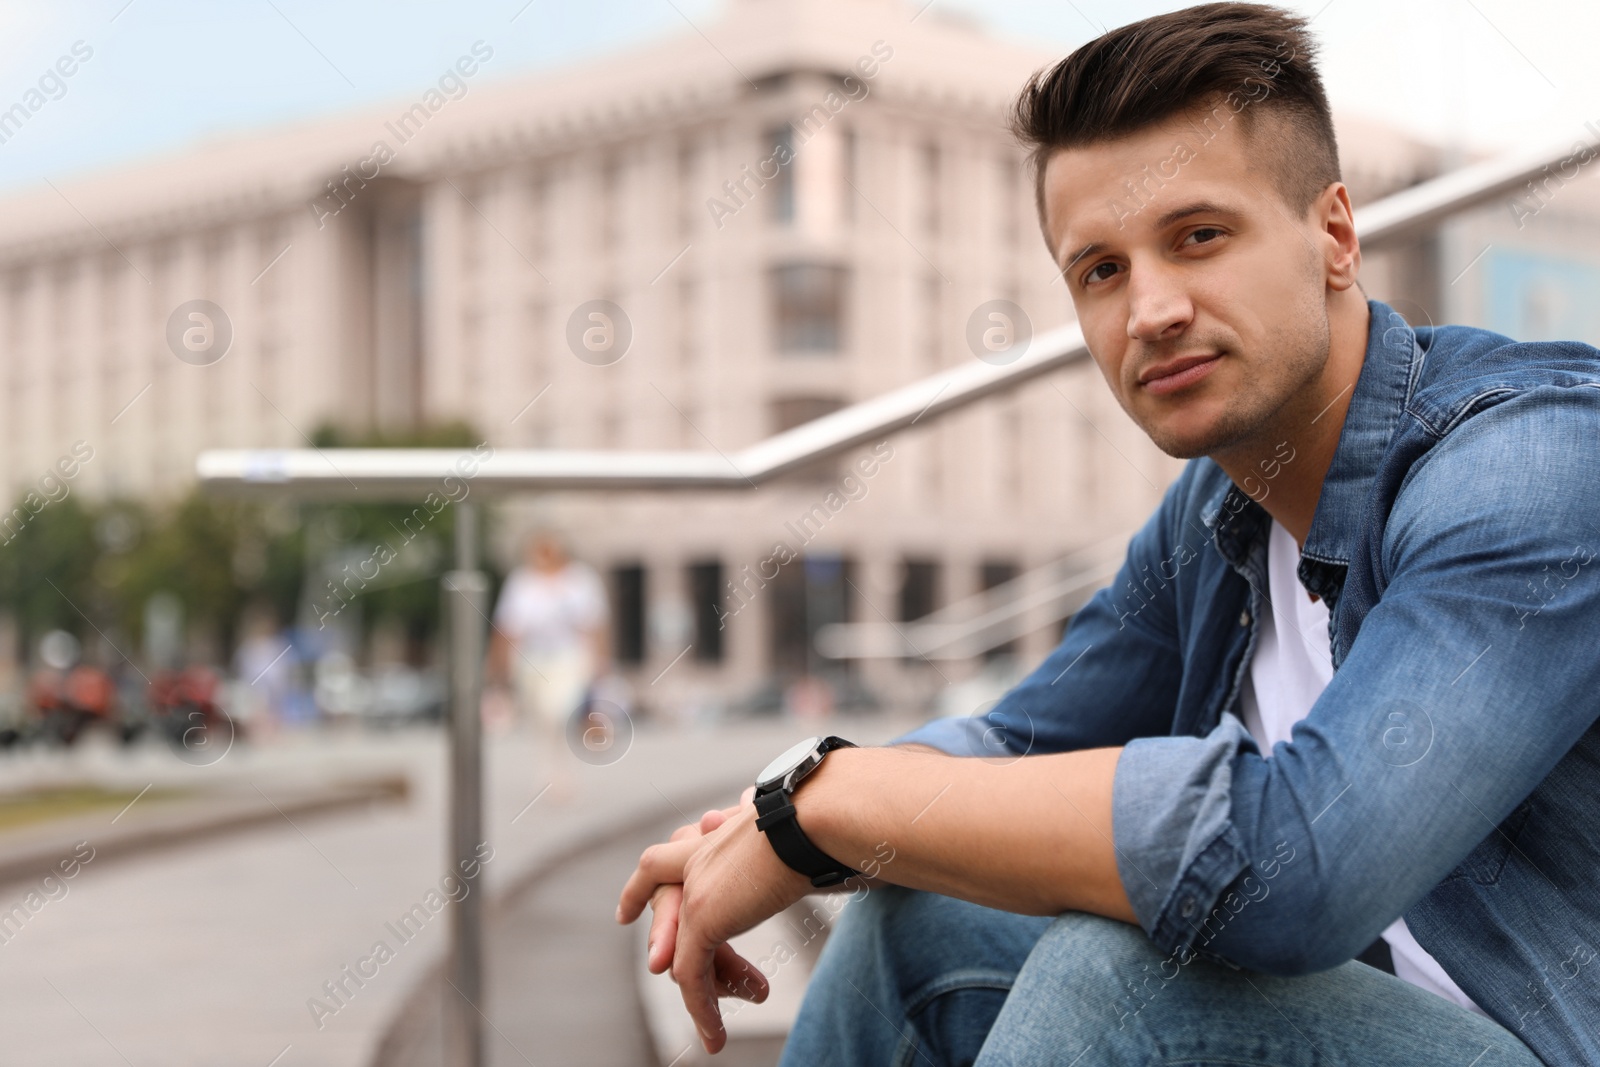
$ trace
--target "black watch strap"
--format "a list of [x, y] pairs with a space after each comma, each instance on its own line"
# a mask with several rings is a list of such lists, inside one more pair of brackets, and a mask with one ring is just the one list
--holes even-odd
[[860, 872], [838, 862], [816, 847], [802, 831], [796, 818], [796, 810], [786, 789], [777, 789], [754, 797], [754, 802], [759, 814], [756, 824], [757, 829], [764, 832], [779, 858], [791, 868], [810, 877], [814, 887], [821, 888], [834, 885]]

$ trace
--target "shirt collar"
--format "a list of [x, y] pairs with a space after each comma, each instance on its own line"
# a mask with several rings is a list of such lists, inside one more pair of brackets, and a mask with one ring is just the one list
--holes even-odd
[[[1422, 354], [1413, 330], [1399, 314], [1382, 301], [1368, 300], [1369, 330], [1363, 365], [1353, 390], [1338, 443], [1323, 484], [1299, 568], [1300, 578], [1308, 590], [1332, 603], [1341, 588], [1361, 508], [1378, 465], [1401, 418]], [[1214, 540], [1221, 554], [1237, 569], [1245, 566], [1255, 547], [1265, 545], [1271, 521], [1265, 510], [1231, 481], [1215, 513]]]

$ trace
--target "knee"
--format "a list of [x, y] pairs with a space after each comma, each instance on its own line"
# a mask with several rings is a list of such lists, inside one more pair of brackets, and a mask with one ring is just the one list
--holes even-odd
[[841, 911], [824, 952], [868, 962], [909, 996], [932, 978], [957, 970], [982, 969], [1014, 975], [1053, 919], [1004, 912], [933, 892], [885, 884], [852, 901]]
[[1176, 975], [1139, 927], [1086, 913], [1068, 912], [1054, 918], [1019, 972], [1008, 999], [977, 1062], [987, 1067], [1036, 1062], [1141, 1064], [1151, 1062], [1147, 1023], [1152, 1015], [1145, 1009], [1172, 1001], [1174, 994], [1161, 995]]
[[[951, 958], [993, 953], [995, 945], [1018, 941], [1018, 963], [1050, 919], [1009, 915], [937, 893], [885, 884], [851, 898], [838, 913], [828, 938], [828, 951], [835, 955], [868, 953], [891, 973], [912, 975]], [[1027, 928], [1025, 934], [1017, 934], [1015, 927]]]
[[931, 955], [941, 957], [989, 954], [1004, 947], [1015, 947], [1018, 963], [1052, 920], [1047, 917], [1024, 916], [1000, 911], [930, 891], [883, 884], [851, 900], [840, 915], [835, 932], [867, 933], [883, 949], [904, 959]]
[[1145, 965], [1154, 966], [1162, 959], [1141, 927], [1090, 913], [1069, 911], [1055, 917], [1040, 941], [1041, 956], [1052, 961], [1053, 967], [1076, 974], [1090, 981], [1110, 975], [1124, 975]]
[[1075, 1012], [1088, 1012], [1098, 1019], [1124, 1022], [1143, 1013], [1154, 1002], [1171, 999], [1158, 996], [1181, 971], [1177, 959], [1161, 955], [1140, 927], [1103, 917], [1070, 911], [1055, 918], [1038, 943], [1018, 977], [1017, 988], [1023, 999], [1051, 991], [1071, 990], [1071, 997], [1053, 1001], [1059, 1008], [1069, 1004]]

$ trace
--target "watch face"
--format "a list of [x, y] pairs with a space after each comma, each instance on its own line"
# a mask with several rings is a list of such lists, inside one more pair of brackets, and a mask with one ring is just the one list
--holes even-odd
[[821, 738], [813, 736], [797, 743], [769, 763], [758, 775], [755, 783], [757, 790], [766, 789], [778, 783], [810, 754], [820, 742]]

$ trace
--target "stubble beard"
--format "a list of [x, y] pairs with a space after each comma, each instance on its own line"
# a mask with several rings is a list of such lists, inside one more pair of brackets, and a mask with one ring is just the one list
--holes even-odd
[[[1279, 441], [1296, 437], [1294, 422], [1310, 387], [1326, 368], [1331, 349], [1331, 332], [1325, 300], [1295, 319], [1296, 333], [1286, 338], [1277, 355], [1266, 355], [1244, 365], [1241, 385], [1217, 420], [1199, 436], [1168, 433], [1162, 424], [1136, 420], [1155, 445], [1170, 456], [1184, 460], [1264, 449], [1270, 452]], [[1219, 346], [1224, 361], [1243, 359], [1238, 350]]]

